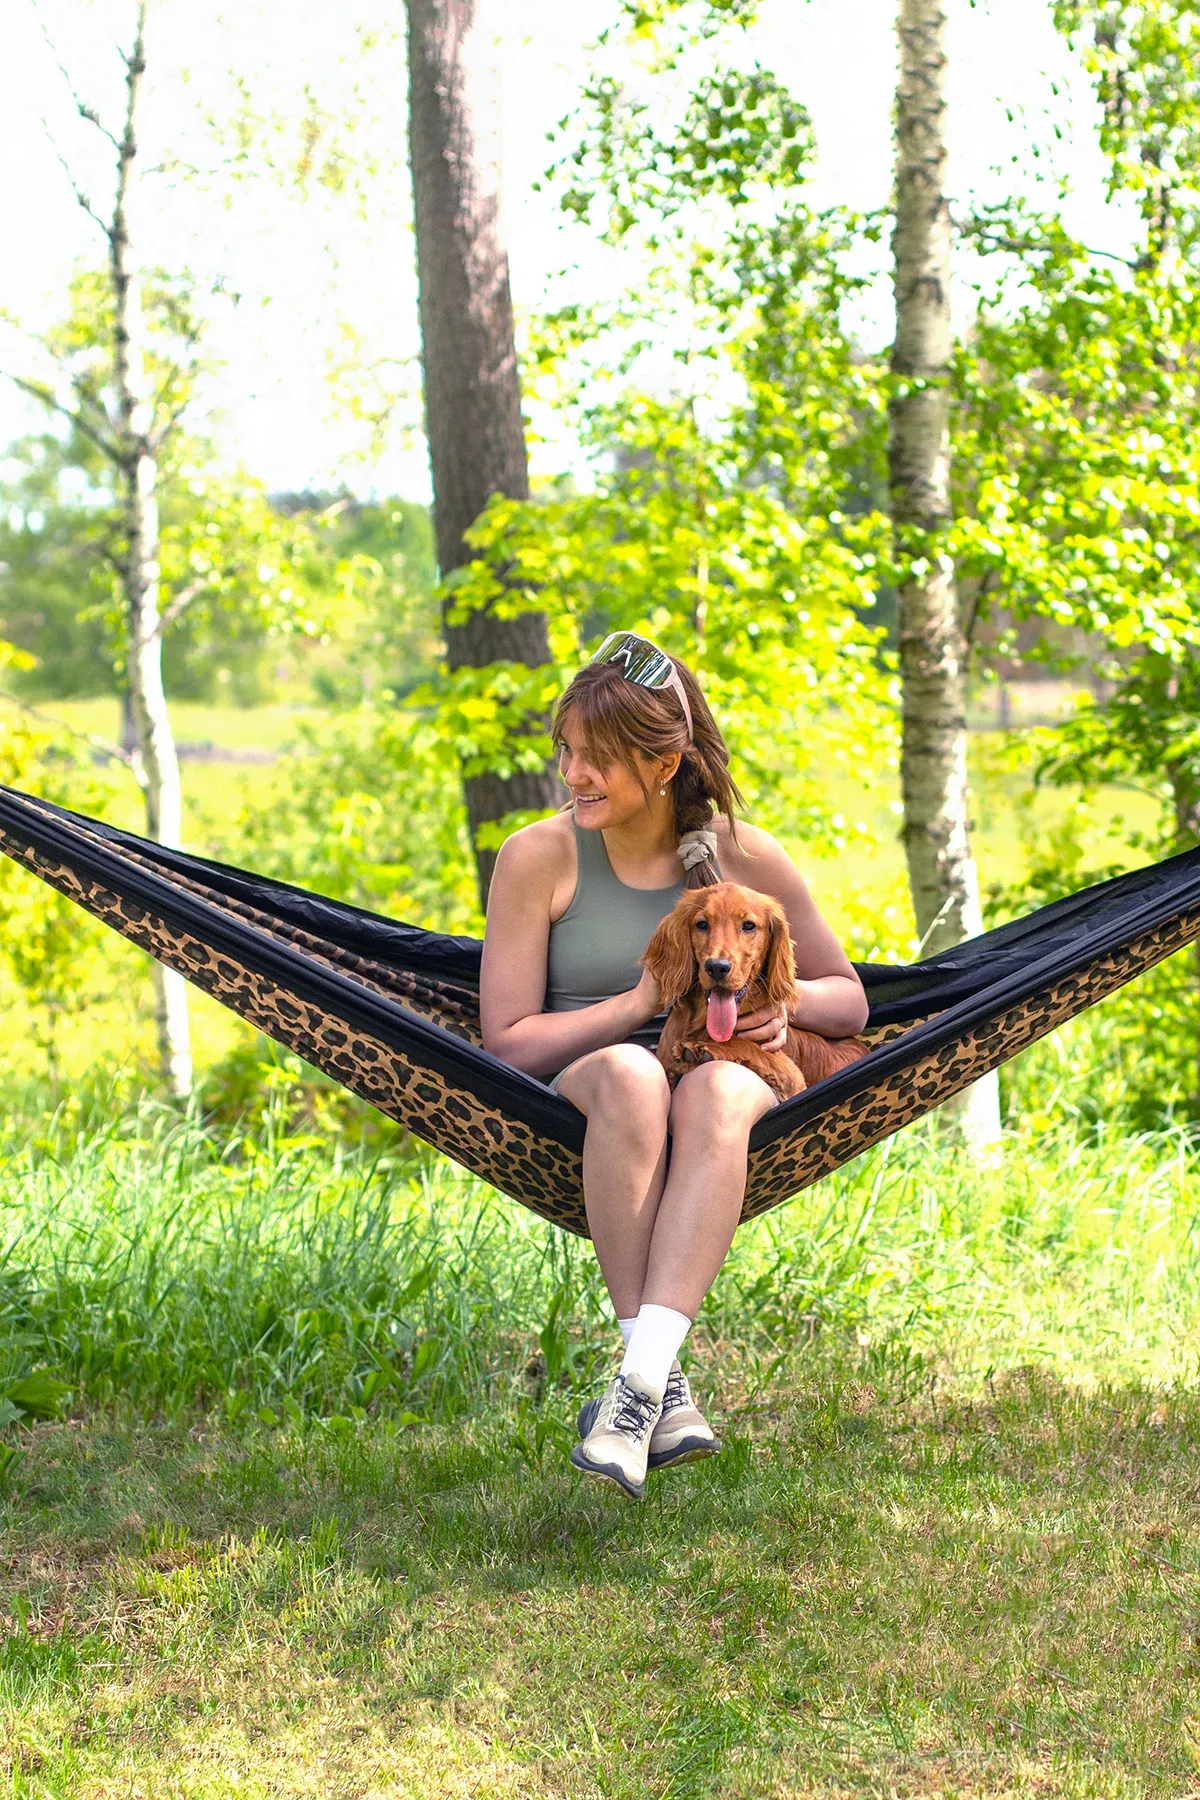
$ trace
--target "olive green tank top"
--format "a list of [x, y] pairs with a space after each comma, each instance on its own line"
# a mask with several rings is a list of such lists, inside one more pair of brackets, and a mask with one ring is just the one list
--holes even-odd
[[[567, 911], [550, 926], [547, 962], [546, 1012], [577, 1010], [636, 987], [642, 975], [638, 960], [661, 920], [672, 911], [683, 891], [683, 879], [665, 888], [643, 890], [630, 887], [615, 877], [600, 830], [584, 831], [575, 826], [578, 883]], [[664, 1022], [661, 1017], [640, 1028], [630, 1040], [655, 1048]]]

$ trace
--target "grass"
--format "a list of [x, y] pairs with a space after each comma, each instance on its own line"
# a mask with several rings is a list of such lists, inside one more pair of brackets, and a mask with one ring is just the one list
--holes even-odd
[[64, 1417], [11, 1419], [0, 1441], [0, 1793], [15, 1796], [755, 1796], [1173, 1796], [1197, 1790], [1200, 1734], [1197, 1316], [1199, 1176], [1183, 1133], [1131, 1135], [1070, 1125], [1014, 1132], [999, 1167], [976, 1170], [932, 1126], [907, 1134], [743, 1233], [695, 1331], [691, 1366], [727, 1438], [715, 1462], [657, 1478], [642, 1508], [582, 1487], [564, 1459], [576, 1403], [610, 1366], [614, 1336], [588, 1252], [438, 1162], [351, 1153], [274, 1131], [233, 1140], [145, 1103], [108, 1120], [8, 1132], [0, 1210], [0, 1389], [41, 1370], [72, 1390]]

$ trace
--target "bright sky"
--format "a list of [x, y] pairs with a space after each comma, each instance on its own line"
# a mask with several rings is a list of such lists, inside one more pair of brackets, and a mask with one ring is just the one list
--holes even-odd
[[[418, 335], [404, 135], [406, 80], [399, 0], [245, 0], [226, 14], [206, 0], [155, 0], [146, 129], [147, 156], [171, 150], [212, 171], [220, 157], [203, 114], [231, 118], [236, 102], [228, 70], [241, 69], [256, 113], [291, 116], [306, 85], [331, 117], [359, 113], [357, 141], [376, 162], [367, 209], [318, 189], [307, 201], [261, 172], [216, 169], [211, 181], [156, 177], [146, 197], [145, 232], [152, 258], [167, 267], [186, 266], [233, 297], [214, 303], [210, 347], [221, 367], [211, 383], [222, 453], [278, 489], [341, 485], [426, 497], [429, 479], [419, 430]], [[0, 133], [12, 258], [0, 294], [0, 309], [34, 332], [60, 316], [72, 265], [101, 258], [101, 239], [74, 199], [60, 154], [80, 185], [102, 206], [108, 165], [99, 135], [75, 116], [56, 53], [83, 99], [116, 129], [123, 77], [113, 46], [128, 39], [129, 0], [3, 0], [7, 54], [0, 69]], [[1049, 0], [952, 0], [952, 191], [959, 203], [1065, 182], [1069, 224], [1098, 248], [1122, 249], [1130, 228], [1120, 209], [1106, 206], [1089, 88], [1051, 24]], [[502, 82], [507, 227], [516, 304], [536, 309], [549, 289], [590, 295], [614, 283], [613, 260], [558, 217], [553, 196], [532, 188], [551, 154], [545, 136], [571, 104], [587, 64], [587, 46], [609, 14], [609, 0], [571, 7], [558, 0], [491, 0]], [[890, 194], [891, 108], [895, 76], [894, 0], [764, 0], [754, 49], [811, 111], [820, 153], [811, 194], [817, 202], [882, 207]], [[403, 394], [383, 456], [372, 458], [364, 430], [333, 397], [331, 372], [366, 365], [369, 390]], [[0, 443], [37, 422], [7, 382], [0, 391]], [[28, 371], [37, 359], [26, 338], [11, 328], [0, 339], [0, 371]], [[865, 337], [886, 343], [888, 294], [882, 283], [861, 324]], [[572, 461], [572, 446], [557, 440], [534, 452], [548, 474]]]

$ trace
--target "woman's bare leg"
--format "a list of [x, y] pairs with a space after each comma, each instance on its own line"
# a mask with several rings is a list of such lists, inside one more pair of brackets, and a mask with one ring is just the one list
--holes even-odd
[[670, 1092], [663, 1068], [647, 1050], [635, 1045], [619, 1045], [590, 1053], [571, 1066], [559, 1080], [558, 1091], [588, 1117], [583, 1156], [585, 1204], [595, 1250], [618, 1318], [634, 1318], [642, 1301], [652, 1236], [664, 1186]]
[[760, 1078], [742, 1065], [716, 1060], [689, 1071], [678, 1084], [670, 1104], [671, 1161], [653, 1221], [640, 1301], [668, 1307], [693, 1319], [727, 1255], [740, 1214], [746, 1184], [748, 1137], [753, 1124], [776, 1104], [775, 1095]]

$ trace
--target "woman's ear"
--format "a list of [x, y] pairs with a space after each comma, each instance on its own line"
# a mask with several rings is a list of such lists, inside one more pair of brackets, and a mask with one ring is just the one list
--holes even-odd
[[695, 963], [690, 934], [693, 910], [685, 899], [660, 923], [640, 960], [658, 984], [663, 1006], [668, 1009], [673, 1006], [689, 991], [695, 980]]
[[795, 998], [795, 963], [789, 924], [782, 907], [775, 903], [770, 906], [771, 935], [764, 974], [768, 1003], [791, 1007]]

